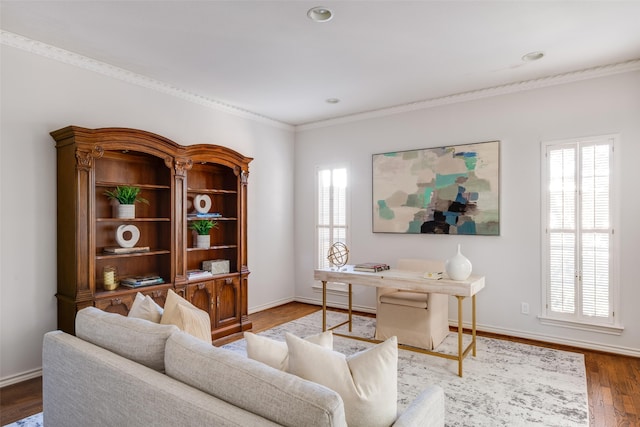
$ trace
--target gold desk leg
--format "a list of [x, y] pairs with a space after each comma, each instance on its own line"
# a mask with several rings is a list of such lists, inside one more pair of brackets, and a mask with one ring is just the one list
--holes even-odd
[[348, 285], [348, 293], [349, 291], [348, 300], [348, 318], [349, 332], [352, 332], [352, 285], [350, 282]]
[[322, 281], [322, 320], [322, 330], [324, 333], [327, 329], [327, 323], [326, 318], [327, 306], [326, 287], [327, 281]]
[[475, 358], [476, 356], [476, 295], [472, 295], [472, 334], [473, 348], [472, 353]]
[[463, 321], [462, 323], [463, 315], [463, 311], [462, 302], [464, 297], [460, 296], [456, 296], [458, 303], [458, 374], [461, 378], [463, 375]]

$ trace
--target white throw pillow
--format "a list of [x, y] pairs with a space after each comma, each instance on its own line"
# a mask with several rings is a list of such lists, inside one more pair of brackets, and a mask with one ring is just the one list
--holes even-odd
[[[249, 332], [245, 332], [244, 337], [246, 342], [247, 356], [251, 359], [261, 362], [282, 371], [288, 371], [288, 350], [287, 343], [283, 341], [279, 341]], [[333, 349], [333, 336], [332, 331], [327, 331], [307, 337], [303, 339], [331, 350]]]
[[159, 323], [163, 313], [163, 308], [158, 305], [150, 296], [146, 295], [146, 296], [138, 292], [136, 295], [134, 302], [128, 314], [128, 317], [132, 317], [139, 318], [151, 321], [155, 323]]
[[185, 332], [210, 344], [212, 342], [211, 337], [211, 327], [210, 318], [208, 313], [196, 307], [170, 289], [168, 291], [163, 314], [160, 323], [163, 324], [173, 324]]
[[395, 336], [376, 346], [348, 357], [343, 354], [321, 347], [286, 332], [289, 358], [289, 372], [300, 377], [325, 386], [337, 392], [344, 401], [347, 424], [351, 427], [387, 427], [393, 424], [397, 416], [397, 361], [398, 357], [397, 340]]

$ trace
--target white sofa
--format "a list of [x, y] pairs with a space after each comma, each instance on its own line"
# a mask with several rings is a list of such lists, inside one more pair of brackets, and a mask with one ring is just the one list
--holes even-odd
[[[339, 395], [330, 389], [260, 363], [228, 350], [214, 347], [179, 330], [174, 325], [160, 325], [145, 320], [125, 317], [89, 307], [78, 312], [76, 320], [76, 337], [57, 330], [45, 334], [43, 349], [43, 416], [46, 427], [125, 426], [276, 426], [346, 426], [343, 402]], [[428, 386], [396, 421], [394, 427], [419, 426], [444, 426], [444, 394], [439, 386]]]

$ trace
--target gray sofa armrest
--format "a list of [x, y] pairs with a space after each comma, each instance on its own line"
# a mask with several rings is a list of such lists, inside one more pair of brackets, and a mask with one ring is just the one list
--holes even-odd
[[442, 388], [436, 385], [429, 385], [426, 389], [422, 391], [403, 413], [401, 414], [393, 425], [393, 427], [443, 427], [445, 424], [445, 412], [444, 393]]

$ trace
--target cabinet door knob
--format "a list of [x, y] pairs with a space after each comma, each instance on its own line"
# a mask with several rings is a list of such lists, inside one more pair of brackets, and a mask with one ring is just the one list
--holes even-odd
[[111, 304], [112, 306], [119, 305], [122, 303], [122, 299], [120, 298], [113, 298], [115, 299], [111, 299]]
[[231, 284], [233, 280], [232, 278], [226, 278], [225, 280], [226, 284]]
[[205, 283], [201, 283], [197, 285], [198, 289], [201, 290], [205, 288], [206, 284]]

